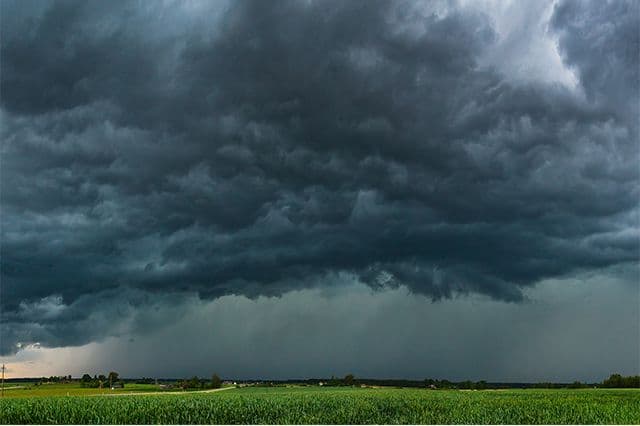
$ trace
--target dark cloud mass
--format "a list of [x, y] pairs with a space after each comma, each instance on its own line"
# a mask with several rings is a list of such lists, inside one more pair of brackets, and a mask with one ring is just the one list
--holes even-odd
[[497, 34], [486, 14], [465, 9], [430, 10], [431, 3], [292, 0], [279, 2], [244, 1], [196, 3], [2, 1], [1, 101], [2, 139], [1, 196], [2, 218], [2, 354], [15, 351], [16, 343], [37, 341], [50, 347], [85, 343], [115, 332], [110, 327], [111, 304], [127, 309], [187, 293], [210, 299], [224, 295], [280, 295], [293, 289], [323, 285], [323, 278], [346, 273], [374, 288], [402, 286], [435, 299], [475, 292], [505, 301], [522, 301], [522, 290], [544, 279], [637, 262], [639, 251], [638, 202], [639, 2], [568, 1], [555, 4], [548, 31], [556, 38], [563, 61], [579, 78], [576, 89], [549, 82], [515, 82], [495, 67], [479, 66], [479, 59], [496, 44]]

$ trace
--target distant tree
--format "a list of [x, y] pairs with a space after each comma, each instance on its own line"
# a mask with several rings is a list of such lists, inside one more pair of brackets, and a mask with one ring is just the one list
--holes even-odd
[[111, 371], [108, 375], [109, 384], [110, 386], [117, 382], [118, 380], [119, 375], [117, 372]]
[[81, 379], [81, 382], [85, 383], [93, 381], [90, 375], [85, 373], [85, 375], [84, 373]]
[[211, 381], [211, 387], [215, 389], [221, 388], [222, 384], [222, 381], [218, 375], [214, 373], [212, 376]]
[[619, 374], [612, 374], [609, 378], [604, 380], [602, 384], [603, 387], [614, 388], [640, 388], [640, 376], [632, 376], [624, 377]]
[[343, 384], [346, 386], [353, 386], [355, 383], [355, 378], [353, 374], [349, 374], [345, 376], [343, 380]]
[[625, 383], [625, 387], [634, 388], [640, 388], [640, 376], [636, 375], [637, 376], [632, 376], [626, 377]]
[[622, 387], [622, 376], [619, 374], [611, 374], [609, 378], [603, 381], [603, 386], [613, 388]]
[[187, 383], [187, 388], [200, 388], [202, 384], [201, 385], [201, 381], [197, 376], [193, 376]]

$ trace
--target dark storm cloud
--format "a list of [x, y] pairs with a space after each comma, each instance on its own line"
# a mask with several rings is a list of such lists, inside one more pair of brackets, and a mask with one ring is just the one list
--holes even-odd
[[[551, 30], [558, 35], [561, 54], [581, 79], [577, 90], [546, 83], [514, 83], [496, 70], [476, 66], [479, 58], [497, 39], [487, 16], [458, 9], [436, 15], [423, 3], [286, 1], [273, 4], [250, 2], [212, 3], [163, 7], [131, 2], [2, 2], [2, 352], [12, 352], [17, 341], [39, 341], [46, 345], [78, 344], [115, 331], [89, 317], [123, 301], [135, 308], [127, 294], [197, 293], [201, 296], [279, 294], [296, 288], [321, 284], [322, 277], [344, 271], [374, 287], [402, 286], [437, 299], [460, 293], [482, 293], [501, 300], [521, 301], [522, 289], [543, 279], [635, 261], [638, 256], [638, 127], [635, 121], [638, 95], [638, 3], [620, 2], [599, 12], [599, 3], [561, 3], [555, 7]], [[66, 314], [47, 317], [42, 309], [60, 305]], [[594, 42], [607, 61], [592, 52]]]

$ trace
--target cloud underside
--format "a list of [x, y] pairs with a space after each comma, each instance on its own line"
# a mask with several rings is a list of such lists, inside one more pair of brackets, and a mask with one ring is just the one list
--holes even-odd
[[[48, 345], [82, 344], [97, 337], [72, 330], [89, 317], [92, 308], [131, 293], [134, 307], [138, 296], [164, 298], [196, 293], [199, 297], [279, 295], [295, 289], [324, 286], [345, 276], [375, 288], [404, 287], [434, 299], [477, 293], [508, 301], [522, 301], [524, 289], [544, 279], [633, 263], [638, 259], [638, 102], [639, 2], [559, 2], [554, 7], [546, 29], [566, 67], [577, 76], [576, 88], [552, 81], [516, 78], [499, 66], [504, 42], [487, 14], [475, 9], [408, 2], [252, 2], [169, 4], [163, 8], [134, 3], [36, 2], [2, 2], [2, 192], [1, 318], [14, 331], [2, 333], [1, 353], [14, 352], [16, 342], [33, 340], [34, 332]], [[71, 315], [60, 306], [83, 306]]]

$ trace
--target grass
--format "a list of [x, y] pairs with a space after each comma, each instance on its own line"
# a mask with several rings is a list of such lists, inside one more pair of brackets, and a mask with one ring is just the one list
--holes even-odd
[[[151, 392], [159, 390], [158, 386], [151, 384], [126, 384], [125, 388], [112, 390], [107, 387], [102, 389], [96, 388], [85, 388], [76, 383], [68, 384], [58, 384], [54, 383], [50, 384], [35, 385], [34, 383], [9, 384], [5, 387], [11, 387], [14, 389], [6, 389], [4, 392], [5, 397], [16, 398], [55, 396], [79, 396], [102, 395], [138, 392]], [[14, 387], [20, 386], [19, 389]]]
[[16, 424], [33, 423], [131, 424], [150, 423], [177, 424], [360, 424], [428, 424], [432, 423], [459, 424], [577, 424], [640, 424], [640, 390], [606, 390], [600, 389], [564, 390], [451, 391], [434, 391], [419, 389], [390, 389], [326, 388], [312, 387], [278, 388], [243, 388], [208, 394], [112, 396], [78, 397], [7, 398], [0, 402], [0, 422]]

